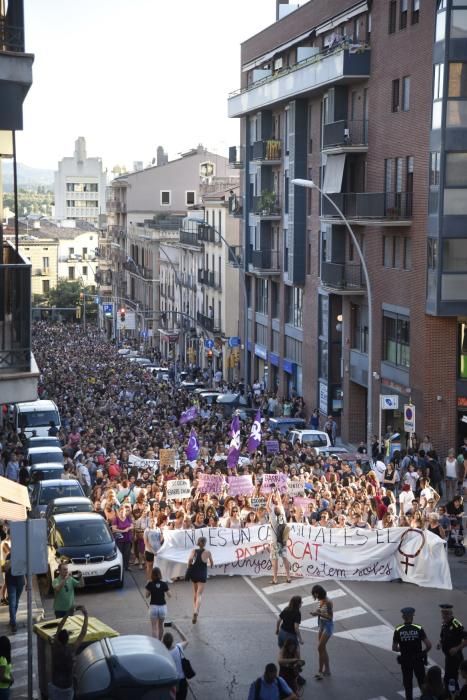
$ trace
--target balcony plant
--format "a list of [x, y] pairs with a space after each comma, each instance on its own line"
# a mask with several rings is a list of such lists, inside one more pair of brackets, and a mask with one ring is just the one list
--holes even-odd
[[269, 215], [273, 213], [276, 206], [276, 202], [277, 200], [275, 192], [272, 191], [262, 190], [259, 206], [259, 211], [265, 216]]

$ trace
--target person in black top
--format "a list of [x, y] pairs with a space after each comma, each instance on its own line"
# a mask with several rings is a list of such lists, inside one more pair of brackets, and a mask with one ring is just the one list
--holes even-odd
[[450, 604], [440, 604], [442, 620], [442, 625], [440, 635], [440, 641], [437, 648], [441, 648], [445, 656], [445, 667], [444, 684], [447, 689], [450, 680], [454, 680], [456, 686], [456, 690], [459, 690], [458, 678], [459, 668], [463, 658], [463, 649], [467, 644], [467, 640], [463, 625], [458, 619], [453, 616], [453, 606]]
[[411, 607], [406, 607], [401, 610], [403, 620], [403, 624], [399, 625], [395, 628], [393, 639], [392, 650], [399, 653], [398, 661], [401, 666], [403, 682], [406, 700], [413, 700], [413, 674], [415, 674], [418, 683], [421, 689], [425, 679], [424, 654], [422, 645], [424, 645], [426, 653], [430, 650], [432, 645], [423, 629], [420, 625], [413, 623], [415, 609]]
[[58, 435], [59, 431], [59, 430], [55, 424], [55, 421], [51, 420], [49, 423], [50, 427], [48, 431], [48, 436], [55, 437]]
[[152, 628], [152, 636], [162, 641], [164, 626], [164, 622], [167, 613], [166, 596], [170, 597], [168, 584], [162, 580], [161, 570], [157, 567], [153, 567], [151, 579], [146, 585], [146, 597], [150, 597], [150, 616]]
[[188, 562], [188, 566], [186, 578], [192, 581], [194, 598], [192, 623], [196, 624], [198, 617], [202, 596], [207, 579], [207, 568], [208, 564], [213, 568], [213, 560], [210, 551], [205, 549], [207, 541], [205, 537], [200, 537], [197, 542], [198, 547], [190, 551]]
[[281, 649], [287, 639], [291, 639], [298, 644], [303, 644], [303, 642], [300, 631], [301, 615], [300, 609], [302, 605], [302, 598], [299, 596], [293, 596], [290, 600], [288, 606], [281, 611], [278, 618], [276, 628], [276, 633], [278, 636], [278, 644]]

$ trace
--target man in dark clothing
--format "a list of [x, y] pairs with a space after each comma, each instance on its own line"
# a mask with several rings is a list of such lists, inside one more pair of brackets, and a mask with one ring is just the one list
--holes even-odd
[[17, 630], [16, 617], [20, 598], [24, 588], [25, 580], [24, 575], [13, 575], [11, 571], [11, 553], [7, 554], [3, 567], [8, 597], [9, 613], [9, 622], [12, 633], [16, 633]]
[[462, 624], [453, 614], [453, 606], [450, 604], [441, 604], [442, 625], [440, 635], [440, 641], [438, 646], [443, 652], [445, 656], [445, 667], [444, 684], [447, 689], [449, 685], [449, 681], [454, 680], [456, 686], [456, 690], [459, 690], [458, 678], [459, 668], [463, 658], [463, 649], [467, 644], [466, 634]]
[[88, 627], [88, 614], [84, 606], [77, 606], [76, 611], [81, 610], [84, 617], [82, 628], [77, 638], [73, 643], [69, 643], [69, 632], [64, 629], [68, 616], [66, 616], [61, 619], [56, 632], [52, 646], [52, 680], [48, 686], [48, 694], [49, 700], [72, 700], [74, 694], [73, 689], [73, 670], [74, 660], [78, 650], [85, 638]]
[[52, 419], [49, 423], [50, 427], [48, 431], [48, 436], [55, 437], [58, 435], [59, 431], [53, 420]]
[[395, 628], [393, 639], [392, 649], [400, 654], [398, 661], [401, 666], [403, 682], [406, 700], [413, 700], [413, 674], [415, 674], [420, 689], [425, 679], [424, 654], [422, 644], [423, 644], [427, 653], [431, 648], [431, 643], [427, 637], [425, 632], [421, 626], [413, 623], [415, 609], [411, 607], [406, 607], [401, 610], [403, 620], [403, 624], [399, 625]]

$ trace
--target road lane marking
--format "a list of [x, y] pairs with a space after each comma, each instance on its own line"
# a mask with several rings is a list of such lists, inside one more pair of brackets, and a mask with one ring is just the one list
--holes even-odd
[[[359, 606], [354, 607], [341, 610], [335, 612], [333, 617], [334, 621], [338, 621], [366, 614], [368, 614], [367, 610]], [[315, 617], [311, 619], [302, 622], [301, 626], [309, 629], [314, 628], [318, 626], [318, 619], [319, 618]]]
[[265, 587], [260, 590], [267, 595], [270, 595], [276, 593], [283, 592], [294, 588], [308, 585], [312, 585], [312, 584], [321, 579], [313, 578], [314, 579], [306, 578], [301, 578], [297, 579], [293, 579], [290, 583], [286, 583], [274, 585], [270, 585]]
[[271, 603], [261, 589], [255, 586], [248, 576], [242, 576], [244, 581], [261, 599], [272, 612], [276, 615], [278, 614], [279, 610], [275, 605]]
[[335, 633], [334, 636], [337, 637], [351, 640], [378, 647], [387, 651], [392, 651], [393, 629], [385, 625], [376, 625], [378, 626], [373, 626], [349, 630]]

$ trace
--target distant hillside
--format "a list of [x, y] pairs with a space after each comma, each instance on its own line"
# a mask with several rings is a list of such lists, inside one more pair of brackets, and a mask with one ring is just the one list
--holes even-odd
[[[53, 190], [54, 176], [54, 171], [52, 170], [30, 167], [19, 162], [17, 166], [18, 174], [18, 187], [23, 188], [31, 189], [35, 190], [39, 186], [45, 186]], [[13, 165], [12, 160], [3, 160], [2, 166], [3, 170], [3, 185], [5, 193], [13, 191]]]

